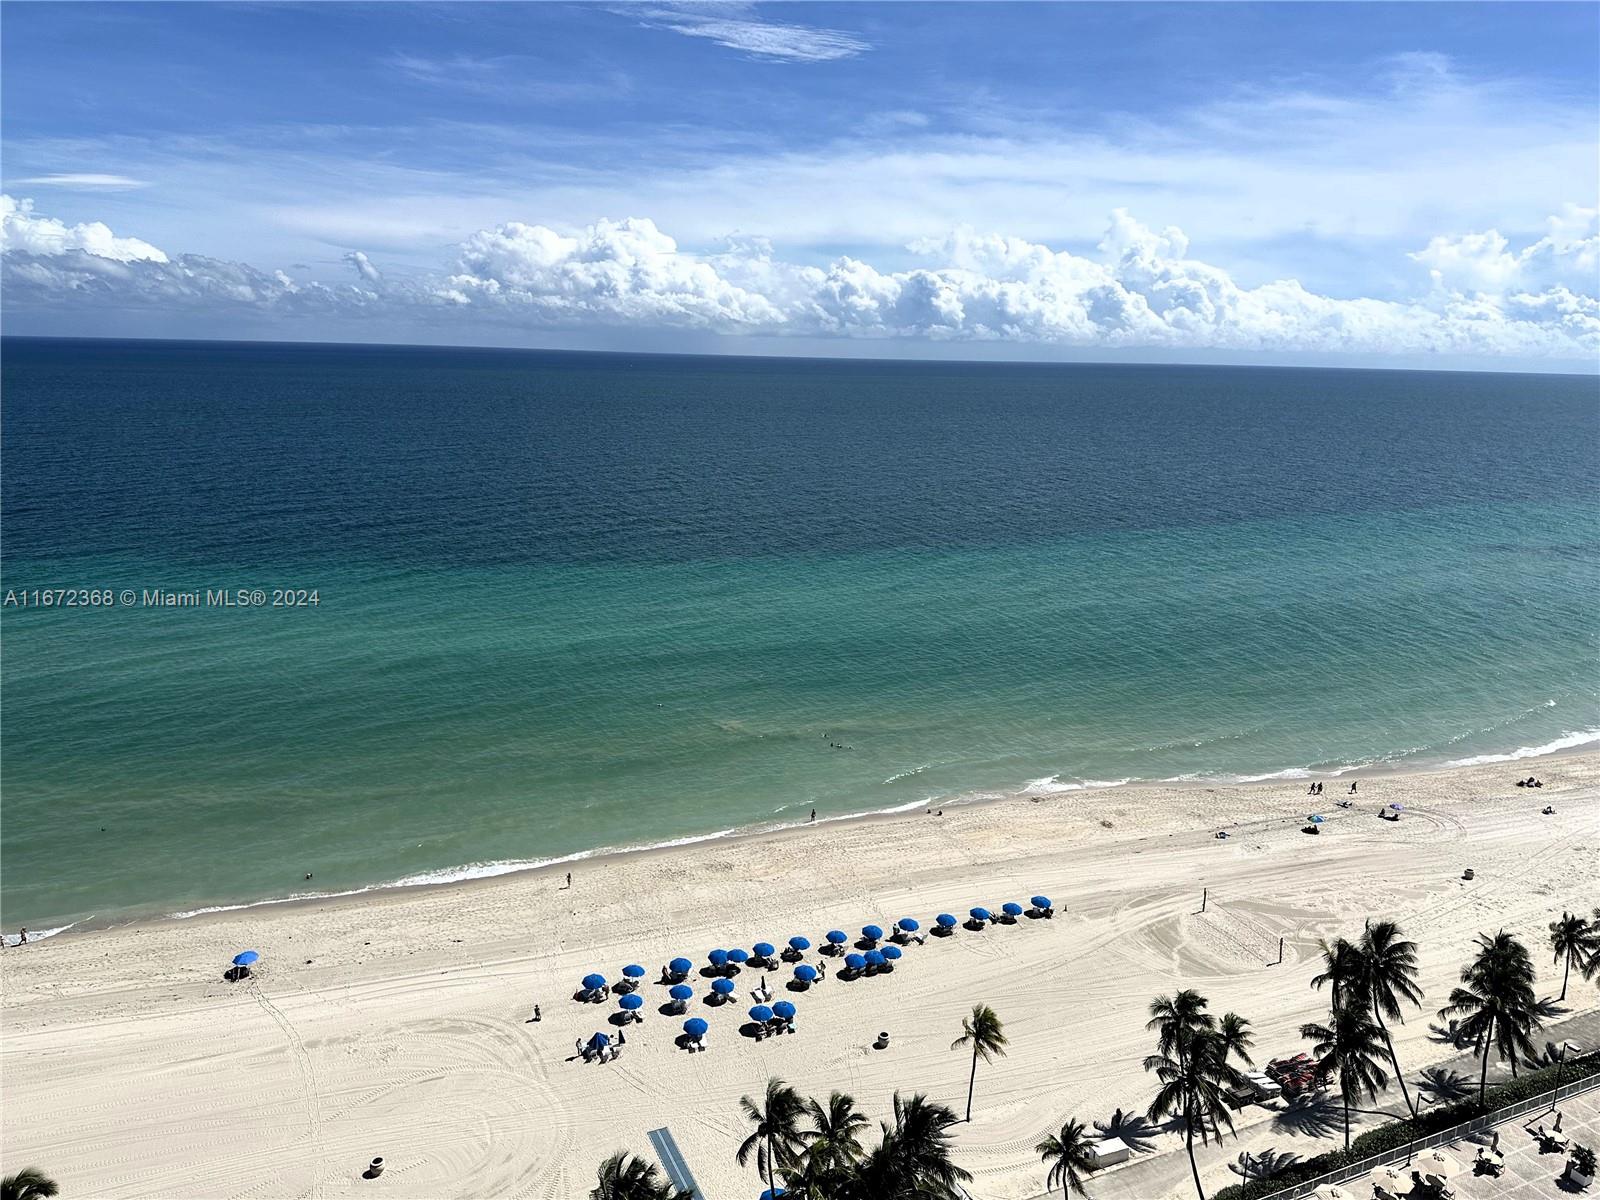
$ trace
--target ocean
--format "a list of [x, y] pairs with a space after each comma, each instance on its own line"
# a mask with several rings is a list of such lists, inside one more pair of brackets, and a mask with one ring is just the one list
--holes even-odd
[[[496, 872], [609, 848], [704, 838], [731, 830], [1010, 794], [1056, 795], [1133, 780], [1238, 780], [1503, 760], [1600, 740], [1600, 397], [1593, 377], [1168, 366], [1022, 365], [670, 357], [426, 348], [7, 339], [3, 344], [3, 671], [0, 675], [0, 920], [38, 930]], [[81, 589], [69, 607], [47, 589]]]

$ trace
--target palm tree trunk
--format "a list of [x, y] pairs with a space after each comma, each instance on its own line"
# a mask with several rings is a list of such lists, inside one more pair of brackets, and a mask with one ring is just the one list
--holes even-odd
[[976, 1069], [978, 1062], [978, 1049], [975, 1041], [971, 1072], [969, 1080], [969, 1092], [966, 1110], [966, 1123], [970, 1123], [975, 1082]]
[[1205, 1200], [1205, 1196], [1203, 1191], [1193, 1150], [1193, 1128], [1192, 1121], [1186, 1119], [1186, 1141], [1187, 1151], [1199, 1200]]
[[1341, 1092], [1344, 1105], [1344, 1122], [1345, 1128], [1344, 1132], [1345, 1150], [1348, 1155], [1350, 1144], [1351, 1121], [1350, 1108], [1350, 1099], [1348, 1095], [1342, 1087]]
[[774, 1163], [773, 1140], [769, 1135], [767, 1151], [767, 1177], [768, 1191], [771, 1195], [776, 1193], [775, 1183], [773, 1171]]
[[1412, 1118], [1416, 1118], [1416, 1110], [1409, 1097], [1409, 1092], [1407, 1088], [1390, 1033], [1381, 1013], [1375, 1007], [1373, 1011], [1379, 1026], [1383, 1033], [1392, 1063], [1395, 1069], [1395, 1077], [1401, 1088], [1403, 1097]]
[[1484, 1104], [1486, 1089], [1486, 1078], [1488, 1057], [1491, 1043], [1489, 1039], [1485, 1038], [1483, 1043], [1481, 1072], [1480, 1073], [1480, 1106]]
[[1570, 969], [1572, 961], [1572, 948], [1569, 947], [1566, 957], [1566, 961], [1564, 969], [1562, 990], [1558, 1000], [1563, 1002], [1567, 993], [1568, 978], [1570, 974]]

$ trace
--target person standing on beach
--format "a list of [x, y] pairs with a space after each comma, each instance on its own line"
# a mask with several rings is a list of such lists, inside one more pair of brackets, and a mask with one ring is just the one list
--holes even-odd
[[817, 809], [813, 808], [810, 813], [810, 819], [813, 823], [816, 819], [816, 810]]
[[570, 871], [566, 873], [565, 880], [565, 888], [570, 889], [572, 882], [572, 876]]
[[1356, 794], [1357, 790], [1357, 783], [1353, 780], [1350, 787], [1350, 794]]

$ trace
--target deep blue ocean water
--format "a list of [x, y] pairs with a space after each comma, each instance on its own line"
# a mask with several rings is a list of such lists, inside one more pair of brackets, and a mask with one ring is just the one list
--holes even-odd
[[[482, 350], [6, 339], [3, 346], [3, 581], [3, 673], [0, 677], [0, 894], [8, 927], [181, 911], [299, 893], [310, 870], [320, 891], [455, 876], [614, 846], [701, 836], [733, 828], [1027, 790], [1047, 794], [1127, 779], [1225, 779], [1472, 760], [1600, 738], [1600, 397], [1592, 377], [1157, 366], [1014, 365], [641, 357]], [[30, 607], [36, 588], [316, 590], [316, 607]]]

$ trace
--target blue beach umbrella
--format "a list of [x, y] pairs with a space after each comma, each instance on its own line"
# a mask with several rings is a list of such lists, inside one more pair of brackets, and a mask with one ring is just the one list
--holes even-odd
[[236, 955], [232, 960], [233, 965], [243, 967], [249, 966], [259, 960], [259, 953], [253, 950], [247, 950]]
[[803, 982], [809, 983], [815, 981], [818, 974], [815, 968], [807, 964], [801, 964], [795, 968], [794, 973], [795, 977]]
[[883, 930], [878, 926], [874, 924], [870, 924], [863, 927], [862, 933], [865, 938], [875, 941], [883, 938]]
[[703, 1018], [690, 1018], [684, 1022], [683, 1029], [690, 1037], [697, 1038], [704, 1037], [708, 1029], [708, 1024]]
[[900, 948], [896, 946], [890, 945], [883, 948], [880, 955], [885, 959], [890, 961], [899, 960], [902, 956], [902, 952]]
[[982, 907], [975, 907], [969, 910], [969, 914], [974, 920], [981, 921], [987, 921], [991, 919], [991, 915], [990, 911]]
[[708, 953], [708, 960], [713, 967], [720, 968], [725, 967], [730, 960], [730, 956], [728, 951], [721, 949], [715, 949]]
[[712, 990], [719, 995], [725, 996], [731, 994], [735, 989], [735, 983], [730, 979], [724, 978], [720, 978], [713, 981], [712, 986]]
[[677, 975], [687, 975], [693, 968], [692, 962], [686, 958], [680, 957], [676, 957], [669, 962], [668, 966], [671, 973]]
[[941, 927], [947, 929], [954, 928], [958, 923], [957, 918], [953, 915], [946, 913], [940, 913], [936, 919], [936, 923]]
[[628, 993], [619, 998], [620, 1009], [631, 1012], [640, 1009], [644, 1003], [644, 997], [637, 993]]
[[592, 991], [597, 990], [606, 986], [606, 981], [605, 977], [597, 973], [592, 973], [583, 977], [582, 982], [583, 989]]
[[1404, 806], [1399, 802], [1390, 802], [1389, 808], [1396, 811], [1402, 811]]
[[692, 988], [685, 984], [679, 984], [671, 987], [669, 991], [669, 995], [673, 1000], [682, 1001], [686, 1001], [692, 998], [693, 994]]
[[766, 1189], [761, 1193], [757, 1200], [779, 1200], [787, 1194], [784, 1188], [776, 1188], [774, 1189]]
[[786, 1020], [792, 1020], [796, 1013], [796, 1006], [791, 1002], [785, 1000], [775, 1003], [772, 1007], [773, 1012], [776, 1017]]
[[609, 1046], [611, 1040], [609, 1036], [603, 1033], [596, 1033], [589, 1039], [588, 1046], [592, 1049], [598, 1049]]
[[1044, 896], [1036, 895], [1031, 898], [1031, 903], [1036, 909], [1045, 910], [1053, 907], [1049, 898]]
[[865, 961], [868, 966], [883, 966], [886, 961], [884, 954], [878, 950], [872, 950], [865, 953]]
[[764, 959], [770, 958], [775, 952], [775, 948], [771, 943], [763, 942], [758, 942], [752, 948], [753, 956]]
[[749, 1010], [749, 1016], [751, 1020], [763, 1023], [770, 1021], [773, 1017], [773, 1009], [765, 1005], [756, 1005]]
[[646, 973], [645, 968], [637, 964], [631, 964], [623, 968], [622, 973], [625, 977], [632, 979], [642, 978]]
[[867, 959], [858, 953], [851, 953], [845, 957], [845, 964], [848, 969], [855, 971], [859, 971], [864, 970], [867, 964]]
[[1021, 905], [1014, 902], [1007, 902], [1002, 906], [1002, 910], [1005, 914], [1013, 917], [1022, 915], [1024, 910]]
[[745, 950], [736, 948], [727, 952], [727, 960], [735, 964], [742, 964], [747, 962], [751, 955]]
[[1324, 822], [1325, 820], [1324, 816], [1320, 814], [1313, 814], [1309, 817], [1309, 821], [1314, 824], [1319, 824]]
[[811, 943], [809, 939], [803, 936], [794, 936], [789, 939], [788, 944], [792, 949], [802, 952], [811, 948]]
[[900, 919], [897, 923], [899, 928], [903, 931], [908, 932], [917, 932], [920, 928], [920, 923], [915, 919], [906, 917]]
[[848, 941], [848, 935], [839, 930], [832, 930], [825, 935], [828, 942], [834, 945], [842, 945]]

